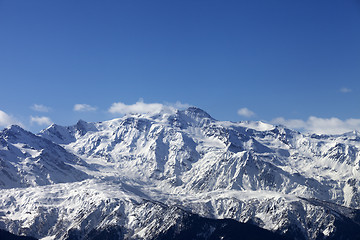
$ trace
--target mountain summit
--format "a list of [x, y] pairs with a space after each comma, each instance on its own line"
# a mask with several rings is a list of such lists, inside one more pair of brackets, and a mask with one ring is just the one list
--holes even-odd
[[[1, 191], [0, 227], [18, 235], [22, 234], [45, 239], [94, 239], [99, 236], [115, 239], [178, 239], [182, 238], [215, 239], [225, 232], [222, 227], [227, 226], [232, 235], [226, 235], [230, 239], [236, 239], [236, 228], [242, 229], [261, 228], [268, 230], [274, 239], [284, 238], [295, 239], [352, 239], [360, 234], [359, 195], [360, 141], [357, 134], [348, 134], [333, 136], [304, 134], [282, 127], [259, 122], [236, 122], [218, 121], [199, 108], [192, 107], [187, 109], [153, 114], [132, 114], [116, 119], [95, 123], [90, 123], [80, 120], [76, 125], [65, 127], [53, 124], [36, 135], [16, 127], [3, 130], [0, 134], [0, 156], [2, 176], [0, 180]], [[240, 228], [240, 223], [250, 224]]]

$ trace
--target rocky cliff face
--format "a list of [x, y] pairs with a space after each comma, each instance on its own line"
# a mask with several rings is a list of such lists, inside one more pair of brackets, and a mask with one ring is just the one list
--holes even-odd
[[[4, 174], [0, 176], [0, 227], [14, 233], [49, 239], [90, 239], [98, 233], [118, 239], [177, 239], [184, 234], [196, 233], [199, 239], [216, 239], [213, 234], [221, 230], [220, 218], [236, 220], [227, 224], [251, 223], [253, 227], [260, 227], [290, 238], [303, 239], [333, 239], [337, 237], [352, 239], [360, 234], [358, 206], [360, 202], [359, 193], [360, 136], [357, 132], [334, 136], [302, 134], [280, 126], [275, 126], [260, 122], [218, 122], [200, 108], [190, 108], [186, 110], [144, 115], [128, 115], [122, 118], [98, 123], [79, 121], [76, 125], [68, 127], [53, 125], [36, 135], [15, 126], [0, 132], [0, 168]], [[203, 225], [190, 231], [188, 225], [195, 220]]]

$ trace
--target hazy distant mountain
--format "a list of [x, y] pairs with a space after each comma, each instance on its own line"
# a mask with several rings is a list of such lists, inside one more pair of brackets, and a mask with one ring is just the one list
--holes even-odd
[[194, 107], [182, 111], [176, 110], [153, 114], [135, 114], [104, 122], [94, 123], [79, 121], [76, 125], [68, 127], [53, 125], [36, 135], [14, 126], [0, 132], [0, 186], [0, 228], [16, 234], [48, 239], [237, 239], [241, 236], [250, 239], [280, 239], [279, 234], [290, 239], [360, 239], [359, 185], [360, 175], [360, 135], [356, 132], [335, 136], [303, 134], [280, 126], [275, 126], [260, 122], [228, 122], [218, 121], [202, 110]]

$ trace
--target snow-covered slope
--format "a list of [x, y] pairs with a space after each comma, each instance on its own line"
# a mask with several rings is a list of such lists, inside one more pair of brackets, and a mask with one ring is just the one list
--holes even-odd
[[[300, 239], [315, 239], [356, 236], [360, 231], [350, 232], [347, 228], [360, 229], [358, 209], [360, 205], [359, 189], [360, 171], [360, 136], [357, 132], [334, 136], [301, 134], [281, 126], [275, 126], [260, 122], [219, 122], [202, 110], [193, 107], [185, 110], [177, 110], [154, 114], [135, 114], [104, 122], [94, 123], [79, 121], [76, 125], [68, 127], [53, 125], [43, 131], [36, 136], [16, 127], [22, 134], [13, 139], [5, 129], [0, 136], [2, 166], [14, 166], [18, 159], [35, 164], [36, 159], [49, 163], [41, 154], [55, 148], [49, 155], [71, 168], [63, 178], [46, 182], [34, 181], [29, 188], [1, 190], [0, 227], [17, 234], [23, 233], [40, 238], [51, 236], [56, 239], [83, 239], [93, 230], [116, 229], [116, 236], [127, 239], [151, 239], [161, 236], [156, 234], [161, 232], [166, 236], [173, 227], [179, 224], [176, 218], [190, 213], [213, 219], [229, 218], [241, 222], [249, 222], [266, 229]], [[3, 180], [5, 189], [24, 185]], [[49, 170], [59, 172], [57, 167], [49, 166]], [[38, 224], [45, 227], [38, 231]]]
[[86, 165], [86, 163], [60, 146], [50, 141], [35, 135], [15, 125], [0, 132], [0, 168], [1, 172], [0, 179], [0, 188], [24, 187], [51, 184], [65, 182], [81, 181], [89, 177], [86, 173], [76, 169], [71, 165]]

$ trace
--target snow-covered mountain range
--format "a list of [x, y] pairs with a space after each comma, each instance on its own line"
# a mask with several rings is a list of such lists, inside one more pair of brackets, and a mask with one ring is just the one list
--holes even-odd
[[280, 239], [280, 234], [291, 239], [360, 239], [360, 133], [354, 132], [336, 136], [304, 134], [289, 129], [260, 122], [235, 122], [217, 121], [201, 109], [193, 107], [184, 110], [174, 110], [153, 114], [133, 114], [105, 122], [89, 123], [80, 120], [75, 126], [64, 127], [54, 124], [35, 135], [17, 126], [6, 128], [0, 134], [0, 228], [18, 235], [25, 235], [43, 239], [222, 239], [234, 239], [241, 229], [262, 228], [268, 239]]

